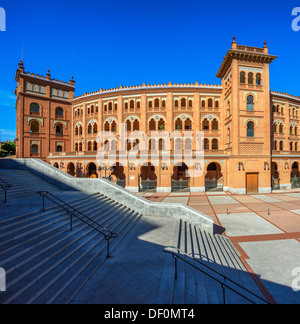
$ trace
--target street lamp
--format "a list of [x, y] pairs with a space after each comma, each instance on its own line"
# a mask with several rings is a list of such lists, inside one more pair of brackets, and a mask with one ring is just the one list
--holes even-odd
[[105, 171], [105, 175], [104, 179], [111, 181], [112, 179], [111, 174], [108, 178], [107, 175], [107, 171], [112, 171], [110, 172], [114, 171], [114, 168], [113, 167], [99, 166], [98, 171], [100, 172]]

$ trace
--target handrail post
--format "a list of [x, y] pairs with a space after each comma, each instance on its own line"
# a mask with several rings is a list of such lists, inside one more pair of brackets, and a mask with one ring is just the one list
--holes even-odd
[[42, 212], [45, 212], [45, 196], [42, 194], [43, 203], [43, 207]]
[[69, 213], [70, 217], [70, 230], [72, 233], [73, 229], [73, 220], [72, 213]]
[[225, 288], [224, 284], [222, 284], [223, 294], [223, 304], [225, 305], [226, 304], [225, 293]]
[[107, 258], [111, 257], [110, 256], [110, 242], [109, 238], [105, 237], [105, 238], [107, 241]]
[[177, 280], [178, 276], [178, 265], [177, 267], [178, 262], [177, 258], [174, 254], [173, 256], [175, 261], [175, 280]]

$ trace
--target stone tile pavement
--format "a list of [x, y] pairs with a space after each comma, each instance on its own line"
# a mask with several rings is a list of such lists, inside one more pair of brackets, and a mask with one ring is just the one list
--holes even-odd
[[[270, 296], [278, 303], [293, 303], [300, 304], [300, 292], [292, 290], [297, 282], [300, 290], [300, 192], [285, 192], [281, 191], [277, 193], [250, 195], [233, 195], [229, 193], [201, 193], [151, 194], [145, 196], [149, 201], [175, 203], [183, 203], [212, 217], [217, 225], [223, 228], [225, 236], [229, 237], [241, 253], [241, 259], [250, 273], [254, 274], [253, 277], [257, 284], [266, 296]], [[299, 273], [299, 280], [295, 274]]]

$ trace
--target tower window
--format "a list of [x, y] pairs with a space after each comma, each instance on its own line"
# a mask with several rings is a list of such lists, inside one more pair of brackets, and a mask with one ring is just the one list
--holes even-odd
[[250, 94], [247, 98], [247, 111], [253, 111], [254, 109], [254, 97], [251, 95]]
[[252, 138], [256, 135], [255, 134], [254, 122], [250, 121], [249, 123], [248, 121], [247, 128], [247, 136], [248, 138]]

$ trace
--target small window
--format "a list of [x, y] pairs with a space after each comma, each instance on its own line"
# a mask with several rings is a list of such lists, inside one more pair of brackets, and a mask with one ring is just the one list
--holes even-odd
[[250, 94], [247, 98], [247, 111], [253, 111], [254, 109], [254, 97], [251, 95]]
[[45, 87], [43, 86], [40, 87], [40, 92], [43, 94], [45, 94]]
[[252, 138], [256, 135], [255, 134], [254, 122], [250, 121], [249, 123], [248, 121], [247, 128], [247, 136], [248, 138]]
[[63, 150], [62, 146], [61, 145], [57, 145], [56, 150], [56, 152], [62, 152]]
[[56, 135], [63, 135], [63, 126], [59, 124], [59, 125], [56, 126]]
[[256, 85], [261, 85], [262, 81], [262, 78], [260, 73], [259, 73], [257, 74], [256, 75]]
[[241, 84], [245, 84], [246, 82], [246, 73], [242, 71], [241, 73], [240, 71], [240, 82]]
[[156, 108], [158, 108], [160, 104], [160, 103], [159, 99], [155, 99], [154, 104]]
[[31, 144], [31, 154], [38, 154], [39, 153], [39, 149], [37, 144], [33, 144], [32, 146]]
[[33, 133], [39, 133], [39, 122], [37, 121], [32, 121], [30, 125], [30, 132]]
[[59, 108], [56, 108], [56, 116], [59, 117], [63, 117], [64, 115], [64, 111], [61, 107], [57, 107]]
[[248, 84], [253, 85], [254, 83], [254, 76], [252, 72], [251, 71], [248, 75]]
[[38, 104], [36, 103], [32, 103], [30, 106], [30, 113], [32, 113], [39, 114], [40, 112], [40, 108]]
[[181, 99], [181, 107], [186, 107], [186, 99], [182, 98], [184, 99]]

